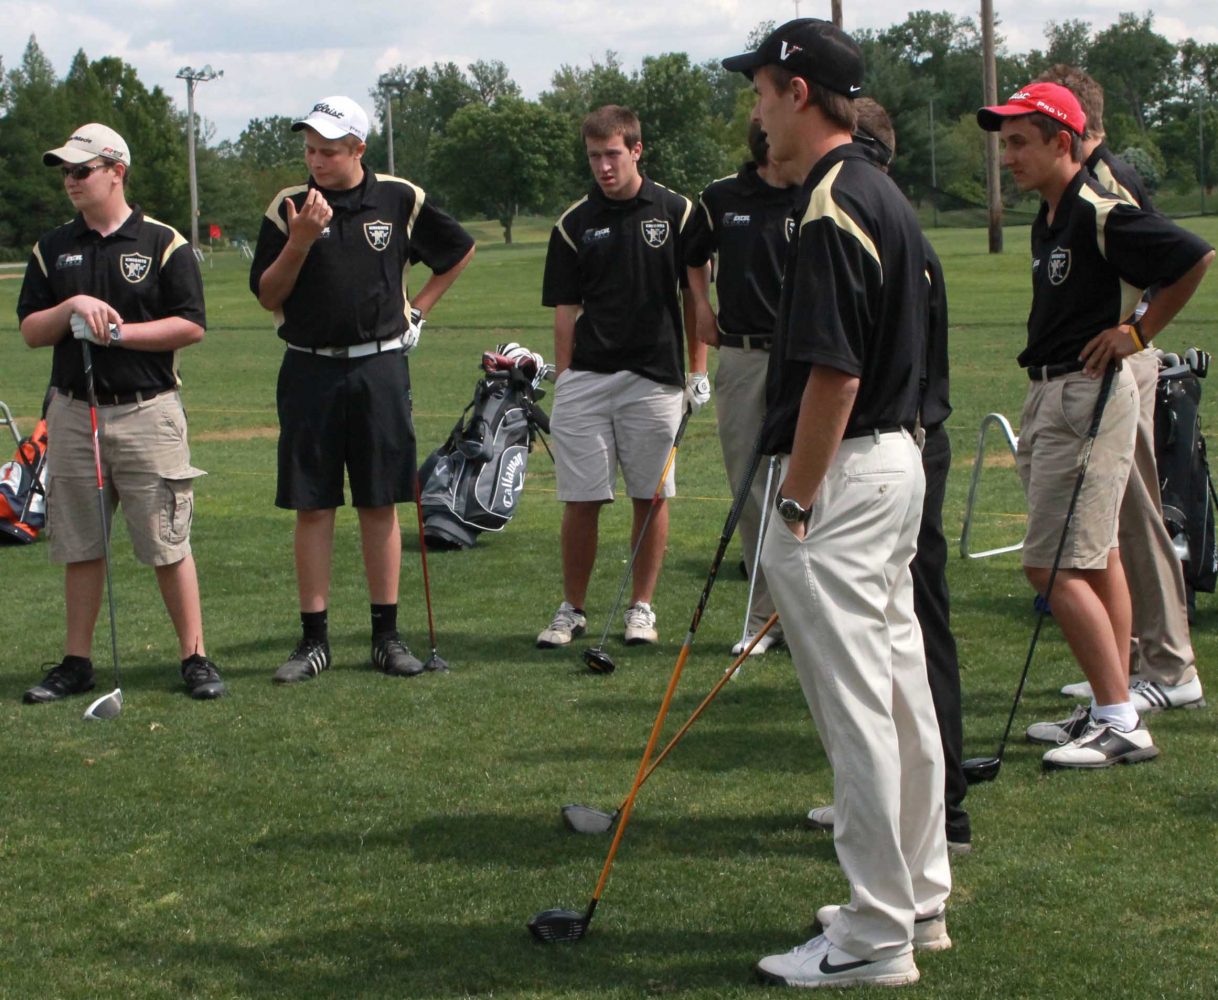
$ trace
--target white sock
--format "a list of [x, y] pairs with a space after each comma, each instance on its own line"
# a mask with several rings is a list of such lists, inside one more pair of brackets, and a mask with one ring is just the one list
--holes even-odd
[[1098, 705], [1093, 697], [1091, 709], [1092, 719], [1101, 724], [1110, 724], [1122, 732], [1129, 732], [1137, 728], [1139, 721], [1138, 714], [1130, 701], [1109, 705]]

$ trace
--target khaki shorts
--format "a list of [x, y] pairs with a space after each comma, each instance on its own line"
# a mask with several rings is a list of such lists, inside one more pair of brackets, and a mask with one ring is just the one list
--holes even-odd
[[[193, 479], [206, 473], [191, 466], [185, 416], [178, 393], [169, 392], [143, 402], [97, 407], [107, 531], [116, 508], [121, 505], [136, 557], [143, 564], [158, 566], [174, 564], [191, 553], [190, 532], [193, 513]], [[59, 564], [101, 559], [104, 553], [88, 402], [56, 394], [48, 413], [48, 520], [51, 561]]]
[[[1041, 568], [1052, 567], [1079, 472], [1084, 444], [1093, 416], [1100, 383], [1079, 372], [1045, 382], [1032, 382], [1022, 411], [1016, 464], [1028, 499], [1028, 527], [1022, 554], [1023, 566]], [[1062, 552], [1060, 567], [1085, 570], [1106, 568], [1109, 550], [1117, 545], [1118, 514], [1132, 462], [1139, 399], [1133, 377], [1127, 366], [1118, 373], [1104, 413]]]
[[[681, 419], [683, 392], [680, 388], [661, 384], [631, 372], [608, 374], [568, 369], [561, 374], [555, 386], [551, 422], [559, 501], [612, 501], [618, 463], [621, 467], [627, 495], [641, 500], [653, 498]], [[660, 491], [663, 498], [675, 495], [675, 460]]]

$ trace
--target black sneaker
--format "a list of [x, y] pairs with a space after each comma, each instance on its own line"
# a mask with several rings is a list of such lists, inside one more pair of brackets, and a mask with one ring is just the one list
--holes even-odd
[[94, 688], [94, 678], [93, 667], [90, 661], [84, 660], [84, 665], [68, 665], [65, 661], [55, 665], [46, 675], [41, 683], [25, 691], [23, 697], [23, 702], [27, 704], [35, 704], [52, 702], [71, 695], [86, 693]]
[[227, 692], [216, 666], [207, 656], [195, 654], [182, 662], [181, 674], [191, 698], [198, 700], [208, 700], [224, 696]]
[[372, 638], [371, 657], [373, 666], [381, 672], [391, 676], [414, 676], [423, 672], [424, 667], [421, 661], [415, 657], [396, 633], [390, 635]]
[[284, 684], [295, 683], [315, 678], [324, 670], [329, 669], [331, 661], [330, 647], [327, 642], [311, 639], [302, 639], [298, 644], [287, 661], [278, 668], [273, 677], [275, 683]]

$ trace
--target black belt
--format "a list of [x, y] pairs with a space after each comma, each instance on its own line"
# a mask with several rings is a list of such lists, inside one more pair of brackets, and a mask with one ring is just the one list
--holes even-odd
[[719, 346], [749, 350], [758, 350], [769, 351], [773, 342], [773, 338], [769, 336], [748, 336], [721, 334], [719, 336]]
[[1062, 376], [1079, 372], [1085, 368], [1085, 362], [1080, 360], [1065, 362], [1040, 366], [1031, 366], [1026, 369], [1029, 379], [1033, 381], [1048, 381]]
[[[96, 401], [98, 406], [127, 405], [148, 401], [166, 393], [175, 391], [175, 387], [165, 387], [167, 388], [137, 390], [121, 393], [96, 393]], [[70, 389], [61, 391], [67, 398], [88, 402], [87, 393], [77, 393]]]
[[848, 433], [844, 434], [843, 439], [847, 439], [858, 438], [866, 436], [878, 436], [882, 434], [893, 433], [904, 431], [908, 433], [913, 433], [913, 427], [904, 425], [888, 425], [871, 428], [855, 430]]

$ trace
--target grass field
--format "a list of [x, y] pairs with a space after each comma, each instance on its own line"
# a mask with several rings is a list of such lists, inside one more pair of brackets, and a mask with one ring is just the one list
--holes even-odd
[[[830, 838], [801, 828], [806, 808], [829, 801], [830, 775], [784, 652], [750, 663], [643, 791], [588, 939], [576, 946], [535, 946], [523, 924], [538, 909], [587, 905], [609, 842], [566, 833], [557, 808], [574, 800], [612, 808], [627, 791], [718, 539], [729, 502], [711, 413], [693, 419], [681, 452], [670, 548], [657, 599], [662, 641], [656, 650], [609, 645], [620, 666], [612, 677], [587, 674], [576, 652], [536, 651], [532, 641], [560, 598], [553, 469], [543, 450], [533, 455], [522, 509], [502, 537], [484, 537], [472, 551], [430, 558], [440, 648], [452, 673], [395, 681], [367, 669], [368, 613], [353, 512], [340, 511], [331, 611], [336, 668], [316, 682], [281, 690], [269, 678], [298, 635], [289, 514], [274, 508], [275, 382], [281, 348], [247, 288], [244, 262], [222, 253], [206, 264], [209, 334], [181, 357], [195, 464], [210, 472], [198, 485], [195, 537], [209, 646], [232, 691], [218, 703], [191, 703], [177, 679], [175, 644], [150, 572], [135, 565], [121, 530], [115, 534], [115, 580], [126, 707], [114, 723], [83, 724], [82, 702], [24, 707], [19, 696], [62, 651], [62, 581], [42, 545], [0, 551], [0, 753], [6, 765], [0, 825], [0, 997], [734, 997], [758, 995], [749, 967], [759, 956], [803, 941], [816, 906], [845, 897]], [[1161, 714], [1150, 722], [1163, 756], [1152, 764], [1094, 774], [1041, 774], [1038, 749], [1015, 740], [998, 781], [970, 795], [976, 850], [954, 864], [950, 952], [919, 959], [923, 981], [902, 995], [945, 999], [1218, 996], [1216, 709]], [[951, 294], [955, 457], [944, 519], [951, 539], [958, 536], [981, 416], [995, 410], [1016, 421], [1026, 382], [1015, 365], [1028, 304], [1027, 230], [1010, 229], [1002, 256], [987, 255], [984, 230], [934, 231]], [[516, 245], [502, 247], [495, 224], [480, 227], [487, 244], [430, 321], [412, 366], [421, 453], [438, 445], [470, 397], [481, 351], [509, 338], [549, 354], [551, 313], [538, 305], [546, 223], [518, 225]], [[954, 558], [949, 569], [962, 663], [967, 753], [991, 753], [1002, 729], [1033, 625], [1031, 594], [1013, 554], [979, 561]], [[733, 568], [719, 579], [673, 707], [671, 732], [721, 674], [740, 628], [747, 588]], [[0, 270], [0, 396], [29, 428], [46, 384], [51, 353], [24, 349], [13, 318], [20, 272]], [[1024, 507], [1008, 454], [993, 440], [972, 544], [979, 549], [1019, 540]], [[1017, 726], [1070, 711], [1056, 690], [1077, 672], [1056, 628], [1043, 634]], [[604, 514], [599, 564], [588, 604], [590, 627], [599, 634], [627, 558], [628, 506], [619, 503]], [[427, 646], [413, 508], [406, 506], [401, 618], [416, 651]], [[1213, 276], [1159, 346], [1212, 345], [1218, 277]], [[1202, 594], [1194, 634], [1202, 674], [1218, 698], [1218, 603]], [[95, 648], [101, 687], [109, 686], [105, 614]], [[1206, 396], [1206, 426], [1218, 427], [1218, 392]], [[1218, 220], [1188, 223], [1218, 243]]]

